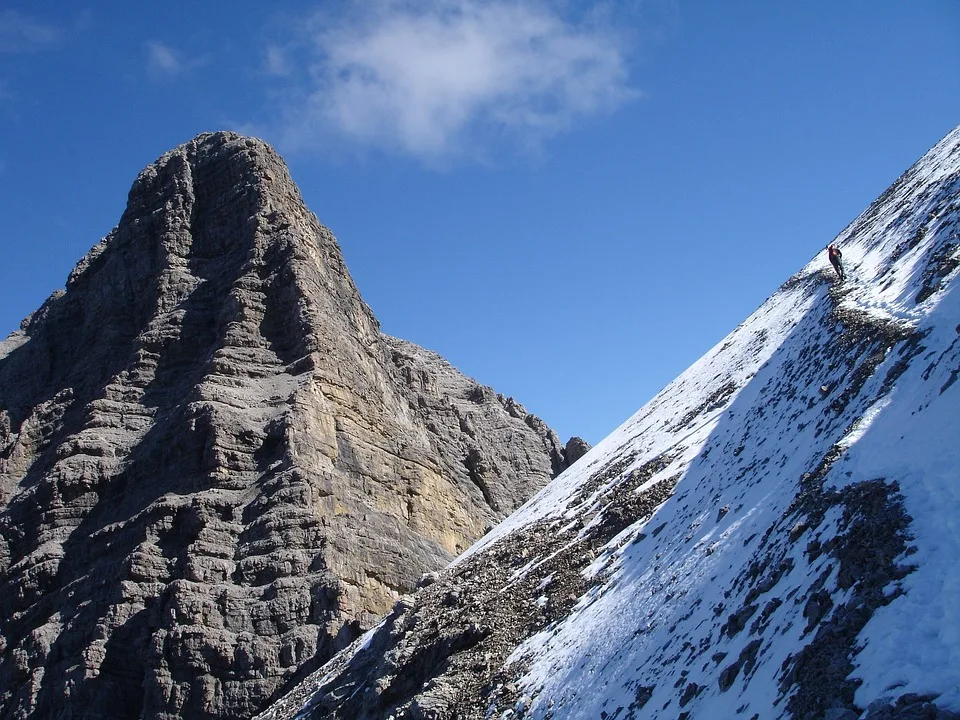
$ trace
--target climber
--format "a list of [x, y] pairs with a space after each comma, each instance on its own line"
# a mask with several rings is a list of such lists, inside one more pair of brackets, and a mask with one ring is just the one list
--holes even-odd
[[833, 243], [827, 247], [829, 260], [841, 281], [845, 280], [845, 274], [841, 263], [842, 253]]

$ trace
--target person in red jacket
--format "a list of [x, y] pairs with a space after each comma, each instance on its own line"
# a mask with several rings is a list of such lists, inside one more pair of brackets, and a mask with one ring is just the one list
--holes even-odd
[[841, 263], [842, 255], [841, 251], [834, 244], [828, 245], [828, 257], [830, 262], [842, 282], [845, 278], [845, 274]]

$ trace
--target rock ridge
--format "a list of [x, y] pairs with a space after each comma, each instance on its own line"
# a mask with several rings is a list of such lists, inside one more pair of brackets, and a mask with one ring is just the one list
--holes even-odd
[[293, 679], [317, 666], [367, 628], [424, 574], [440, 568], [564, 468], [564, 447], [544, 422], [413, 344], [385, 336], [351, 280], [335, 238], [306, 207], [280, 156], [264, 142], [228, 132], [205, 133], [165, 154], [138, 175], [118, 226], [80, 261], [65, 283], [0, 346], [0, 716], [14, 718], [72, 715], [118, 718], [244, 718], [257, 713]]

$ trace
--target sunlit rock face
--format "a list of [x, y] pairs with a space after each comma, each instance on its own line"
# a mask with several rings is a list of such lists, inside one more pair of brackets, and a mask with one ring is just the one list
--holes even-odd
[[264, 142], [230, 133], [204, 134], [161, 157], [137, 177], [119, 225], [79, 263], [66, 284], [0, 346], [0, 717], [244, 718], [260, 710], [297, 674], [315, 667], [366, 629], [424, 574], [438, 570], [564, 468], [564, 448], [554, 433], [519, 404], [464, 376], [435, 354], [383, 334], [348, 274], [335, 239], [308, 211], [281, 158]]

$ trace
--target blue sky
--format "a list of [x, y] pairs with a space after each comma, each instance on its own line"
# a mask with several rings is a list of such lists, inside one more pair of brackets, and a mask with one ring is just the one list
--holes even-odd
[[439, 352], [466, 373], [525, 404], [561, 434], [599, 441], [734, 327], [848, 223], [909, 165], [960, 121], [960, 3], [955, 0], [815, 0], [807, 3], [643, 1], [579, 3], [572, 0], [370, 0], [366, 2], [232, 2], [229, 9], [204, 3], [7, 2], [0, 7], [0, 331], [5, 336], [63, 282], [73, 265], [118, 221], [135, 174], [159, 155], [203, 130], [234, 129], [261, 136], [282, 153], [311, 210], [337, 235], [354, 279], [386, 331]]

